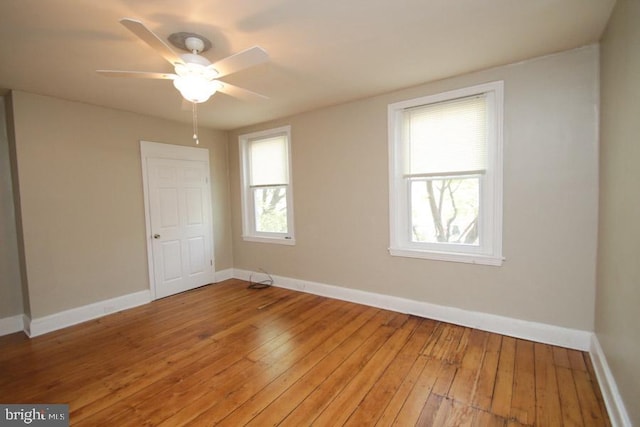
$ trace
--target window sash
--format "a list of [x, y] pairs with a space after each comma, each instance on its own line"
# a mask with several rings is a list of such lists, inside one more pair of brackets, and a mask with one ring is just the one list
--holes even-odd
[[[388, 106], [389, 129], [390, 239], [390, 255], [398, 256], [491, 265], [497, 266], [502, 265], [502, 164], [503, 82], [498, 81], [452, 91], [394, 103]], [[447, 170], [411, 170], [408, 143], [403, 138], [407, 133], [405, 112], [408, 110], [431, 104], [444, 103], [478, 95], [484, 96], [487, 104], [486, 115], [486, 162], [482, 167], [464, 168], [451, 167]], [[479, 246], [446, 242], [412, 242], [411, 226], [412, 220], [410, 181], [425, 179], [459, 178], [473, 176], [478, 178], [479, 193], [478, 230], [480, 237]]]
[[475, 175], [485, 175], [487, 171], [485, 170], [472, 170], [470, 171], [457, 171], [447, 172], [446, 174], [440, 173], [430, 173], [406, 174], [402, 177], [406, 179], [429, 178], [448, 178], [461, 177]]
[[[287, 236], [289, 229], [288, 221], [289, 203], [288, 185], [285, 184], [281, 185], [272, 185], [250, 186], [251, 194], [250, 201], [252, 213], [252, 227], [254, 234], [266, 236]], [[284, 226], [284, 230], [280, 231], [272, 231], [266, 230], [260, 225], [263, 218], [258, 212], [259, 206], [256, 205], [256, 196], [259, 191], [270, 190], [268, 189], [274, 190], [281, 189], [285, 189], [283, 200], [285, 211]], [[277, 221], [277, 217], [272, 219]]]
[[425, 104], [404, 109], [402, 114], [403, 124], [402, 142], [406, 147], [406, 159], [405, 163], [406, 173], [413, 174], [429, 173], [433, 174], [454, 171], [469, 171], [487, 168], [488, 122], [489, 100], [485, 93], [455, 99]]
[[[241, 183], [241, 200], [243, 237], [244, 241], [264, 242], [291, 245], [295, 245], [293, 218], [293, 189], [291, 183], [290, 126], [284, 126], [279, 128], [255, 132], [239, 136]], [[284, 197], [279, 203], [284, 206], [285, 215], [284, 225], [282, 215], [275, 212], [266, 223], [259, 223], [266, 218], [260, 218], [261, 213], [255, 199], [271, 189], [285, 188]], [[261, 167], [274, 167], [269, 162], [270, 156], [253, 156], [257, 151], [253, 149], [263, 142], [282, 145], [271, 151], [278, 157], [275, 167], [281, 169], [279, 173], [270, 173], [259, 176]]]
[[[485, 184], [485, 175], [481, 173], [470, 173], [453, 175], [451, 174], [425, 177], [422, 176], [406, 178], [407, 210], [407, 233], [405, 237], [408, 244], [426, 248], [446, 247], [450, 249], [455, 248], [466, 251], [477, 252], [482, 246], [485, 239], [484, 214], [481, 206]], [[426, 228], [431, 229], [435, 232], [445, 232], [446, 238], [450, 237], [449, 232], [452, 227], [458, 227], [460, 232], [460, 239], [473, 230], [472, 222], [476, 222], [475, 228], [477, 235], [477, 243], [469, 243], [450, 241], [416, 240], [416, 229], [420, 224], [413, 220], [415, 211], [418, 207], [413, 197], [413, 186], [418, 183], [424, 183], [438, 181], [446, 181], [448, 180], [462, 181], [467, 180], [477, 180], [477, 196], [471, 202], [475, 201], [478, 205], [475, 214], [475, 220], [470, 222], [467, 214], [467, 222], [459, 224], [459, 220], [464, 218], [464, 206], [458, 206], [454, 208], [452, 204], [446, 207], [445, 203], [454, 198], [451, 194], [449, 198], [441, 195], [433, 204], [429, 203], [429, 212], [432, 222]], [[447, 217], [441, 216], [452, 209], [456, 210], [455, 215]], [[434, 217], [433, 209], [437, 210], [438, 218], [438, 225]], [[459, 198], [456, 202], [462, 202]]]
[[248, 178], [249, 186], [262, 185], [288, 184], [289, 180], [288, 155], [288, 139], [286, 133], [281, 133], [262, 137], [258, 137], [249, 139], [247, 148], [248, 152]]

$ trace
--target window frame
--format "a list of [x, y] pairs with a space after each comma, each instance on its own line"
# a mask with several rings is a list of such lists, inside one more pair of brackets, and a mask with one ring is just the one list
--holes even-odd
[[[291, 127], [289, 125], [240, 135], [238, 136], [239, 144], [241, 198], [242, 222], [242, 236], [245, 241], [291, 245], [295, 245], [293, 205], [293, 194], [291, 156]], [[286, 141], [286, 162], [288, 182], [254, 186], [250, 186], [250, 146], [252, 142], [272, 138], [285, 135]], [[282, 187], [286, 188], [287, 224], [287, 233], [280, 233], [257, 231], [256, 224], [254, 194], [256, 190], [261, 189]]]
[[[502, 255], [503, 169], [503, 143], [504, 85], [503, 80], [487, 83], [393, 103], [388, 105], [389, 195], [390, 221], [390, 242], [389, 253], [394, 256], [500, 266], [504, 259]], [[413, 177], [405, 173], [405, 163], [409, 161], [408, 148], [409, 144], [403, 140], [404, 115], [406, 110], [416, 107], [450, 101], [476, 95], [486, 95], [488, 104], [487, 168], [480, 180], [479, 215], [479, 229], [482, 237], [480, 245], [474, 246], [460, 244], [424, 242], [413, 242], [411, 235], [411, 211], [410, 188]], [[434, 179], [452, 177], [446, 173], [432, 175]]]

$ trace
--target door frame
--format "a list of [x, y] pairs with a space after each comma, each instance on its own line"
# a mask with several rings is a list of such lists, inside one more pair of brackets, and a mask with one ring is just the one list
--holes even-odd
[[[141, 140], [140, 145], [143, 188], [143, 193], [145, 216], [146, 244], [147, 249], [148, 271], [149, 282], [151, 295], [153, 300], [157, 300], [153, 253], [153, 240], [151, 226], [151, 212], [150, 208], [147, 159], [152, 158], [156, 158], [174, 160], [188, 160], [205, 162], [207, 174], [206, 189], [211, 204], [211, 186], [210, 179], [211, 175], [208, 149], [185, 146]], [[212, 262], [210, 268], [209, 276], [212, 283], [215, 282], [215, 249], [214, 240], [212, 206], [209, 208], [210, 242]]]

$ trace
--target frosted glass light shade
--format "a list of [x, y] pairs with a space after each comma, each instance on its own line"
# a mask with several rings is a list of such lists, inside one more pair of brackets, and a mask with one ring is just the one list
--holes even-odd
[[173, 80], [174, 85], [185, 99], [194, 103], [200, 103], [205, 102], [217, 91], [218, 87], [217, 81], [212, 81], [208, 80], [202, 76], [193, 74], [188, 74], [183, 76], [180, 76]]

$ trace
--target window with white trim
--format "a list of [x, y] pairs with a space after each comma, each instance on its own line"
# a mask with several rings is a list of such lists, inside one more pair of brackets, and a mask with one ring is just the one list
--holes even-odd
[[389, 121], [390, 187], [390, 251], [391, 255], [493, 265], [502, 265], [502, 132], [503, 82], [485, 84], [391, 104], [388, 108]]
[[244, 240], [288, 244], [294, 244], [293, 219], [293, 192], [291, 184], [290, 147], [290, 126], [241, 135], [239, 136], [240, 150], [242, 196], [243, 236]]

